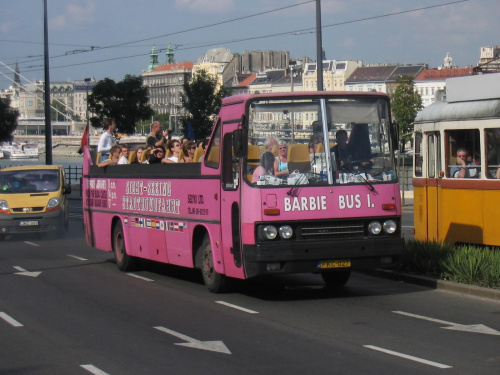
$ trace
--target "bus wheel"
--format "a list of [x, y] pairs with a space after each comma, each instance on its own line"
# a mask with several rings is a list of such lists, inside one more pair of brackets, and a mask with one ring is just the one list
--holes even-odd
[[120, 221], [117, 221], [114, 226], [112, 244], [115, 257], [116, 263], [119, 269], [126, 272], [134, 269], [137, 260], [127, 254], [126, 249], [124, 238], [122, 225]]
[[225, 276], [220, 274], [215, 271], [213, 263], [213, 255], [210, 241], [208, 236], [205, 237], [201, 245], [201, 270], [204, 282], [209, 291], [215, 293], [219, 293], [224, 292], [227, 288], [228, 284], [228, 280]]
[[351, 271], [352, 270], [337, 270], [335, 271], [326, 271], [321, 273], [321, 275], [323, 279], [327, 286], [328, 287], [341, 287], [345, 285], [348, 281], [350, 277]]

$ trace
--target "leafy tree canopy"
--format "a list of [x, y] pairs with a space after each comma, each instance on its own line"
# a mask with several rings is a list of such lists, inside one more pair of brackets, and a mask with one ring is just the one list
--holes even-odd
[[136, 123], [149, 118], [153, 115], [153, 111], [148, 103], [148, 94], [147, 87], [143, 86], [141, 76], [126, 75], [122, 81], [116, 82], [114, 80], [107, 78], [98, 82], [94, 87], [88, 99], [89, 107], [89, 111], [95, 115], [89, 118], [92, 126], [98, 128], [102, 127], [103, 119], [109, 117], [114, 118], [117, 125], [117, 130], [122, 133], [135, 133]]
[[10, 107], [10, 98], [0, 98], [0, 141], [11, 141], [13, 132], [17, 127], [17, 122], [19, 114], [17, 110]]
[[392, 100], [392, 112], [399, 126], [400, 138], [403, 142], [412, 139], [413, 125], [414, 120], [418, 112], [423, 108], [422, 99], [419, 93], [414, 90], [414, 77], [404, 75], [397, 78], [397, 83], [398, 85], [391, 98]]
[[187, 133], [187, 124], [191, 124], [194, 134], [195, 139], [203, 139], [210, 135], [215, 118], [217, 115], [221, 106], [222, 98], [230, 95], [230, 90], [222, 86], [218, 88], [217, 77], [209, 74], [204, 70], [199, 70], [193, 77], [192, 82], [184, 82], [183, 86], [184, 92], [182, 96], [182, 103], [188, 114], [182, 121], [184, 133]]
[[161, 125], [162, 129], [166, 129], [170, 127], [170, 115], [167, 111], [167, 113], [160, 114], [155, 110], [153, 111], [153, 115], [152, 117], [142, 121], [138, 122], [136, 128], [136, 132], [140, 132], [146, 134], [150, 132], [152, 122], [155, 121], [159, 121]]

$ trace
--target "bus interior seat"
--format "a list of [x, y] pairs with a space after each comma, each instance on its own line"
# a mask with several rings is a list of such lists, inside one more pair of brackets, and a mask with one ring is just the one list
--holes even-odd
[[181, 148], [181, 150], [178, 157], [178, 162], [183, 162], [183, 158], [187, 157], [186, 156], [184, 153], [184, 152]]
[[194, 162], [199, 162], [201, 157], [204, 153], [204, 151], [202, 147], [197, 147], [195, 150], [194, 156], [193, 159]]
[[135, 159], [136, 155], [136, 151], [132, 150], [131, 150], [129, 154], [128, 160], [130, 165]]
[[308, 145], [306, 144], [290, 144], [288, 151], [288, 168], [291, 173], [296, 170], [302, 172], [306, 172], [310, 171], [311, 167], [311, 163], [310, 161]]
[[252, 167], [254, 170], [260, 163], [260, 158], [261, 154], [260, 153], [259, 146], [253, 145], [248, 145], [248, 154], [247, 165]]

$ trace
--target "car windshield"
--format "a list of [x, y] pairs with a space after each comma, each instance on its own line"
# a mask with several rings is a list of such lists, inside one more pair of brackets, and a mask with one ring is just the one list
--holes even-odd
[[59, 175], [58, 170], [18, 170], [14, 171], [4, 171], [0, 172], [0, 185], [2, 193], [31, 193], [55, 191], [59, 190]]
[[248, 183], [258, 185], [269, 185], [340, 184], [390, 181], [397, 179], [392, 155], [388, 104], [386, 98], [357, 96], [337, 97], [318, 99], [261, 100], [252, 102], [249, 107], [248, 120], [249, 142], [246, 169]]

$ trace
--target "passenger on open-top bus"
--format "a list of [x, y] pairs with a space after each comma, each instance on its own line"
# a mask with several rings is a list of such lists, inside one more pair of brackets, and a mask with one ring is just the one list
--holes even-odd
[[353, 124], [350, 136], [348, 141], [347, 148], [347, 152], [350, 162], [356, 162], [360, 166], [364, 168], [371, 168], [374, 163], [374, 160], [372, 156], [369, 135], [369, 130], [367, 124]]
[[121, 150], [120, 146], [116, 145], [115, 145], [111, 147], [109, 156], [108, 158], [104, 160], [99, 162], [98, 167], [105, 167], [109, 165], [117, 165], [120, 158]]
[[143, 153], [145, 149], [145, 147], [141, 146], [138, 148], [137, 148], [134, 159], [132, 160], [130, 164], [140, 164], [142, 163], [141, 160]]
[[111, 149], [115, 143], [114, 136], [113, 138], [113, 133], [116, 128], [116, 124], [114, 118], [105, 118], [103, 124], [104, 133], [101, 135], [97, 149], [97, 152], [102, 154], [101, 155], [99, 162], [108, 160], [110, 155]]
[[193, 141], [188, 141], [182, 145], [182, 148], [184, 155], [181, 160], [183, 160], [180, 162], [189, 163], [195, 162], [194, 161], [194, 155], [196, 148], [196, 143]]
[[180, 160], [179, 159], [181, 148], [181, 143], [176, 139], [172, 139], [168, 144], [168, 149], [171, 153], [171, 156], [162, 160], [162, 163], [176, 163]]
[[277, 144], [278, 144], [275, 138], [267, 138], [265, 142], [264, 143], [265, 152], [266, 151], [272, 152], [273, 151], [273, 147], [276, 146], [277, 148]]
[[148, 135], [146, 141], [147, 144], [152, 146], [154, 148], [160, 146], [165, 146], [167, 142], [167, 138], [168, 134], [167, 130], [166, 130], [162, 132], [161, 125], [159, 121], [154, 121], [151, 125], [151, 131]]
[[118, 162], [118, 164], [129, 164], [128, 157], [129, 159], [130, 147], [126, 144], [122, 144], [121, 146], [120, 144], [121, 152], [121, 156]]
[[162, 163], [164, 159], [165, 155], [165, 148], [162, 146], [158, 146], [151, 151], [148, 158], [148, 163], [151, 164]]

